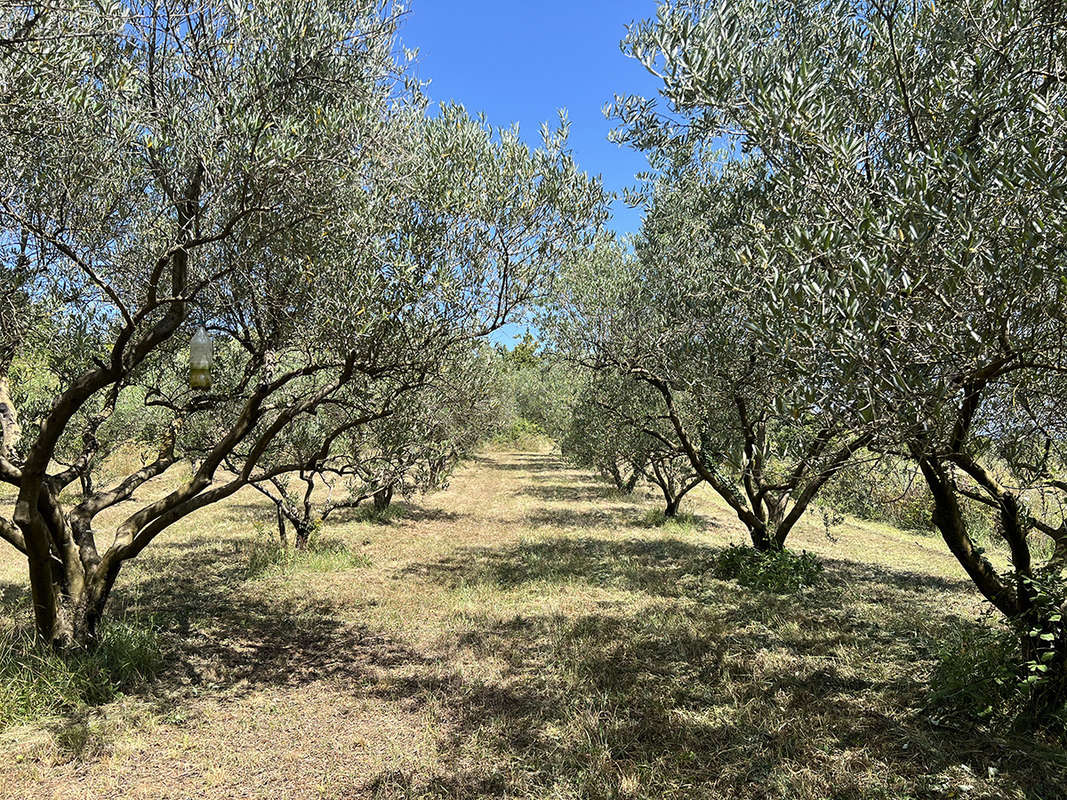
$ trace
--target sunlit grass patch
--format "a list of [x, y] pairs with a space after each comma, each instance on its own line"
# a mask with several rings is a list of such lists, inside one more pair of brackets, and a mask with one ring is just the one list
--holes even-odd
[[337, 538], [318, 535], [312, 536], [305, 549], [298, 549], [292, 546], [286, 546], [276, 539], [261, 534], [244, 545], [247, 562], [246, 577], [250, 579], [299, 572], [331, 572], [368, 567], [373, 562], [364, 554], [352, 551], [345, 542]]

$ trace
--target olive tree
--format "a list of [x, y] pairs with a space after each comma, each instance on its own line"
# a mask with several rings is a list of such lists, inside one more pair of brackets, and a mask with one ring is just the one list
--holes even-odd
[[[648, 147], [671, 163], [701, 163], [712, 149], [724, 145], [756, 166], [747, 188], [764, 199], [745, 227], [750, 239], [736, 248], [736, 263], [745, 265], [797, 331], [795, 345], [779, 353], [796, 362], [825, 405], [852, 404], [877, 424], [879, 448], [909, 457], [918, 466], [934, 498], [933, 522], [963, 569], [986, 599], [1018, 628], [1035, 710], [1061, 705], [1067, 695], [1067, 633], [1065, 628], [1067, 383], [1067, 299], [1067, 203], [1063, 177], [1067, 156], [1067, 18], [1060, 4], [1034, 1], [1005, 4], [982, 0], [916, 3], [799, 0], [782, 4], [667, 2], [655, 19], [632, 28], [629, 50], [663, 79], [666, 110], [639, 98], [619, 98], [623, 137]], [[1007, 563], [979, 548], [962, 512], [965, 502], [979, 503], [996, 516]]]
[[[342, 429], [350, 432], [381, 417], [379, 381], [415, 385], [436, 353], [500, 326], [542, 287], [559, 254], [578, 244], [601, 213], [600, 187], [580, 173], [565, 150], [565, 131], [547, 132], [545, 147], [531, 152], [512, 131], [497, 132], [453, 106], [428, 119], [415, 85], [394, 60], [396, 14], [378, 2], [265, 0], [248, 4], [92, 4], [7, 6], [1, 13], [0, 214], [6, 273], [17, 281], [5, 296], [0, 479], [17, 493], [12, 510], [0, 518], [0, 537], [26, 556], [37, 634], [59, 648], [90, 645], [119, 570], [172, 524], [246, 486], [308, 466], [273, 457], [284, 431], [350, 392], [368, 395]], [[154, 451], [144, 463], [72, 500], [64, 490], [91, 469], [106, 424], [132, 400], [141, 404]], [[187, 341], [200, 324], [217, 339], [212, 387], [189, 389]], [[47, 365], [50, 402], [19, 408], [11, 365]], [[192, 460], [192, 471], [157, 499], [140, 498], [137, 490], [181, 460]], [[341, 431], [325, 430], [311, 456], [327, 457]]]
[[669, 427], [658, 407], [660, 400], [658, 393], [643, 381], [609, 372], [592, 373], [573, 407], [571, 424], [561, 445], [563, 455], [577, 465], [594, 469], [604, 477], [610, 479], [620, 491], [631, 493], [642, 478], [657, 487], [665, 498], [664, 517], [677, 517], [682, 499], [702, 481], [683, 452], [673, 444]]
[[531, 433], [549, 438], [558, 443], [566, 433], [570, 420], [570, 408], [576, 388], [570, 366], [560, 362], [527, 330], [511, 348], [497, 343], [495, 368], [499, 376], [500, 416], [506, 433], [516, 434]]
[[649, 439], [643, 436], [638, 419], [633, 426], [612, 413], [614, 406], [610, 401], [602, 399], [602, 390], [592, 378], [577, 397], [571, 410], [570, 422], [560, 444], [563, 457], [576, 466], [594, 470], [601, 477], [612, 482], [620, 492], [631, 494], [636, 487], [648, 462]]
[[[396, 493], [406, 497], [444, 488], [453, 470], [485, 439], [496, 416], [494, 379], [485, 350], [469, 350], [447, 355], [434, 366], [435, 373], [409, 385], [380, 382], [375, 393], [350, 393], [294, 426], [276, 444], [275, 460], [304, 464], [296, 473], [274, 476], [252, 485], [275, 504], [281, 544], [289, 545], [287, 527], [293, 527], [295, 548], [304, 549], [317, 527], [342, 510], [357, 508], [370, 499], [376, 513], [387, 509]], [[321, 440], [333, 437], [329, 453], [315, 454]], [[373, 415], [376, 419], [351, 428], [352, 420]]]
[[[753, 546], [760, 550], [782, 550], [788, 536], [827, 481], [848, 464], [871, 437], [860, 419], [845, 408], [818, 404], [796, 368], [761, 347], [762, 337], [754, 331], [765, 320], [766, 303], [755, 286], [740, 292], [728, 288], [743, 277], [733, 260], [735, 230], [730, 223], [745, 209], [726, 193], [700, 191], [692, 172], [667, 174], [654, 186], [642, 233], [633, 246], [605, 241], [567, 265], [556, 303], [545, 320], [566, 357], [589, 369], [644, 383], [658, 402], [641, 423], [642, 432], [657, 441], [659, 450], [687, 458], [693, 471], [725, 500], [749, 532]], [[793, 333], [789, 324], [776, 320], [781, 347], [788, 350]]]

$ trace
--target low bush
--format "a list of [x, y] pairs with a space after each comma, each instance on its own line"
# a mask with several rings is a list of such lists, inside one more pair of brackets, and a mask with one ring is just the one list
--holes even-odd
[[952, 628], [939, 640], [935, 654], [936, 663], [930, 679], [931, 689], [931, 705], [947, 712], [982, 719], [1005, 715], [1016, 698], [1019, 674], [1018, 643], [1008, 628], [985, 623]]
[[265, 534], [258, 534], [246, 546], [246, 578], [255, 578], [297, 572], [330, 572], [370, 566], [371, 562], [366, 555], [351, 551], [341, 539], [314, 534], [304, 550], [284, 545], [276, 538]]
[[814, 554], [803, 551], [798, 554], [790, 551], [772, 552], [762, 552], [746, 546], [731, 545], [717, 556], [711, 570], [717, 578], [735, 581], [742, 586], [781, 594], [793, 593], [802, 588], [813, 585], [819, 580], [824, 568]]
[[[1067, 744], [1067, 679], [1061, 667], [1063, 660], [1062, 618], [1057, 614], [1049, 625], [1054, 633], [1045, 632], [1021, 621], [1015, 626], [989, 616], [982, 623], [952, 628], [938, 640], [935, 666], [931, 675], [931, 704], [947, 715], [988, 722], [996, 727], [1042, 727], [1062, 742]], [[1058, 634], [1060, 638], [1044, 647], [1033, 661], [1024, 661], [1019, 645], [1023, 637], [1050, 637]]]
[[666, 528], [680, 532], [692, 532], [698, 528], [698, 519], [695, 515], [684, 513], [669, 518], [662, 508], [654, 508], [646, 512], [639, 520], [638, 526], [648, 528]]
[[162, 666], [163, 659], [158, 632], [152, 624], [135, 619], [105, 622], [101, 629], [97, 645], [93, 650], [64, 655], [39, 645], [29, 631], [13, 631], [0, 635], [0, 729], [62, 714], [67, 714], [108, 702], [153, 678]]

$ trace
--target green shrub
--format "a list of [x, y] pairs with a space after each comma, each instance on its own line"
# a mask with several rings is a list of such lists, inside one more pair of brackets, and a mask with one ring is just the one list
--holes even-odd
[[491, 443], [497, 447], [521, 449], [536, 449], [542, 446], [549, 438], [544, 429], [539, 425], [524, 417], [519, 417], [492, 438]]
[[783, 594], [795, 592], [804, 587], [816, 584], [824, 568], [814, 554], [803, 551], [798, 554], [790, 551], [772, 552], [762, 552], [746, 546], [731, 545], [716, 557], [712, 567], [715, 577], [726, 580], [733, 580], [745, 587]]
[[[1007, 723], [1031, 725], [1035, 723], [1067, 739], [1067, 676], [1063, 672], [1064, 622], [1058, 609], [1042, 608], [1042, 598], [1048, 587], [1063, 588], [1044, 576], [1037, 576], [1033, 582], [1038, 592], [1037, 611], [1045, 620], [1043, 626], [1021, 620], [1014, 624], [999, 620], [953, 628], [940, 639], [936, 653], [936, 663], [930, 679], [933, 705], [954, 715], [989, 721], [1002, 726]], [[1028, 636], [1038, 645], [1033, 660], [1024, 660], [1019, 643]]]
[[654, 508], [647, 511], [639, 520], [638, 526], [648, 528], [667, 528], [682, 532], [692, 532], [698, 528], [698, 520], [696, 516], [688, 513], [680, 513], [673, 517], [667, 517], [662, 508]]
[[930, 678], [931, 690], [931, 705], [949, 712], [984, 719], [1005, 714], [1017, 695], [1019, 671], [1018, 644], [1008, 627], [979, 624], [953, 628], [940, 638], [935, 652], [936, 664]]
[[371, 560], [363, 554], [352, 552], [342, 540], [313, 534], [305, 549], [301, 550], [291, 546], [283, 546], [277, 538], [261, 533], [248, 543], [246, 550], [247, 563], [246, 578], [253, 578], [297, 572], [330, 572], [370, 566]]
[[103, 622], [97, 646], [91, 651], [62, 655], [37, 645], [32, 634], [26, 631], [15, 631], [0, 635], [0, 729], [13, 725], [77, 711], [86, 707], [105, 703], [154, 677], [163, 664], [159, 635], [153, 625], [132, 619]]

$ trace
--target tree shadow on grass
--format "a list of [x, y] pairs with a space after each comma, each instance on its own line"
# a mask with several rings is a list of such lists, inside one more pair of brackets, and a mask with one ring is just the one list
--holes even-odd
[[558, 483], [523, 486], [519, 493], [525, 495], [552, 502], [591, 502], [608, 499], [637, 505], [642, 502], [642, 498], [634, 494], [627, 494], [610, 485], [579, 482], [565, 484]]
[[[472, 657], [503, 662], [503, 677], [490, 687], [474, 679], [422, 686], [414, 679], [405, 691], [447, 705], [458, 721], [445, 745], [450, 767], [419, 786], [431, 797], [525, 796], [751, 798], [822, 798], [1061, 797], [1067, 788], [1067, 756], [1026, 740], [940, 727], [926, 710], [932, 642], [916, 617], [936, 614], [940, 596], [956, 583], [833, 561], [827, 567], [833, 578], [818, 590], [788, 597], [747, 590], [727, 582], [698, 580], [718, 550], [677, 540], [624, 542], [581, 539], [526, 544], [509, 550], [473, 549], [419, 568], [451, 587], [483, 583], [506, 590], [547, 581], [626, 589], [647, 595], [645, 599], [578, 616], [538, 612], [508, 616], [490, 610], [469, 613], [458, 646], [467, 664]], [[369, 786], [381, 796], [393, 797], [406, 776], [389, 773]], [[972, 625], [970, 621], [943, 615], [944, 625]], [[872, 614], [871, 597], [882, 603]]]
[[[590, 537], [544, 541], [507, 549], [473, 548], [409, 569], [453, 587], [484, 584], [506, 591], [542, 582], [624, 589], [642, 596], [582, 614], [547, 613], [534, 602], [519, 613], [477, 607], [464, 613], [459, 635], [447, 628], [436, 651], [422, 652], [364, 625], [347, 624], [333, 605], [320, 599], [273, 598], [242, 583], [243, 565], [235, 554], [236, 540], [160, 543], [137, 560], [116, 593], [110, 614], [149, 610], [168, 639], [167, 663], [157, 683], [143, 691], [164, 710], [182, 706], [189, 695], [207, 690], [229, 699], [270, 685], [299, 688], [327, 679], [338, 695], [378, 698], [428, 708], [443, 719], [432, 775], [385, 769], [370, 776], [353, 775], [353, 795], [384, 797], [736, 797], [744, 800], [901, 797], [1052, 798], [1065, 796], [1065, 761], [1029, 744], [980, 732], [939, 729], [924, 711], [930, 644], [916, 627], [916, 617], [934, 614], [939, 599], [959, 582], [839, 561], [828, 561], [826, 586], [796, 595], [770, 595], [705, 577], [720, 549], [678, 539], [607, 541]], [[66, 734], [75, 750], [92, 754], [75, 719]], [[4, 584], [0, 596], [5, 605], [22, 603], [22, 587]], [[499, 664], [499, 669], [477, 670], [478, 663]]]
[[516, 471], [537, 473], [558, 472], [567, 469], [567, 466], [558, 455], [525, 453], [508, 453], [507, 456], [514, 460], [505, 462], [496, 457], [478, 455], [471, 458], [471, 462], [499, 471]]
[[626, 506], [618, 506], [580, 510], [569, 508], [539, 508], [525, 514], [522, 522], [531, 527], [543, 527], [559, 529], [570, 529], [593, 528], [618, 525], [632, 509]]
[[[405, 501], [395, 501], [383, 512], [376, 511], [373, 507], [373, 502], [369, 500], [356, 507], [340, 509], [329, 515], [325, 525], [329, 526], [353, 523], [365, 523], [382, 526], [406, 521], [411, 522], [438, 521], [454, 522], [467, 518], [464, 514]], [[258, 520], [267, 530], [273, 534], [276, 518], [274, 508], [265, 499], [263, 503], [249, 502], [233, 503], [227, 507], [223, 518], [227, 521], [235, 523], [251, 523]]]
[[673, 539], [646, 540], [642, 539], [611, 540], [587, 537], [524, 543], [507, 550], [485, 547], [465, 548], [446, 558], [430, 564], [410, 565], [404, 572], [427, 574], [452, 587], [483, 583], [507, 589], [534, 582], [564, 583], [579, 582], [595, 586], [641, 591], [656, 596], [677, 597], [682, 589], [679, 580], [683, 575], [704, 573], [711, 568], [719, 550]]
[[138, 574], [117, 587], [108, 611], [112, 616], [149, 614], [166, 639], [165, 666], [149, 691], [177, 702], [188, 692], [208, 688], [222, 691], [229, 697], [240, 697], [265, 686], [298, 687], [321, 681], [340, 682], [353, 688], [376, 683], [379, 669], [402, 664], [425, 663], [424, 655], [363, 625], [347, 623], [332, 603], [312, 597], [270, 597], [253, 583], [246, 582], [247, 570], [240, 557], [236, 540], [216, 540], [196, 544], [160, 543], [139, 559]]

